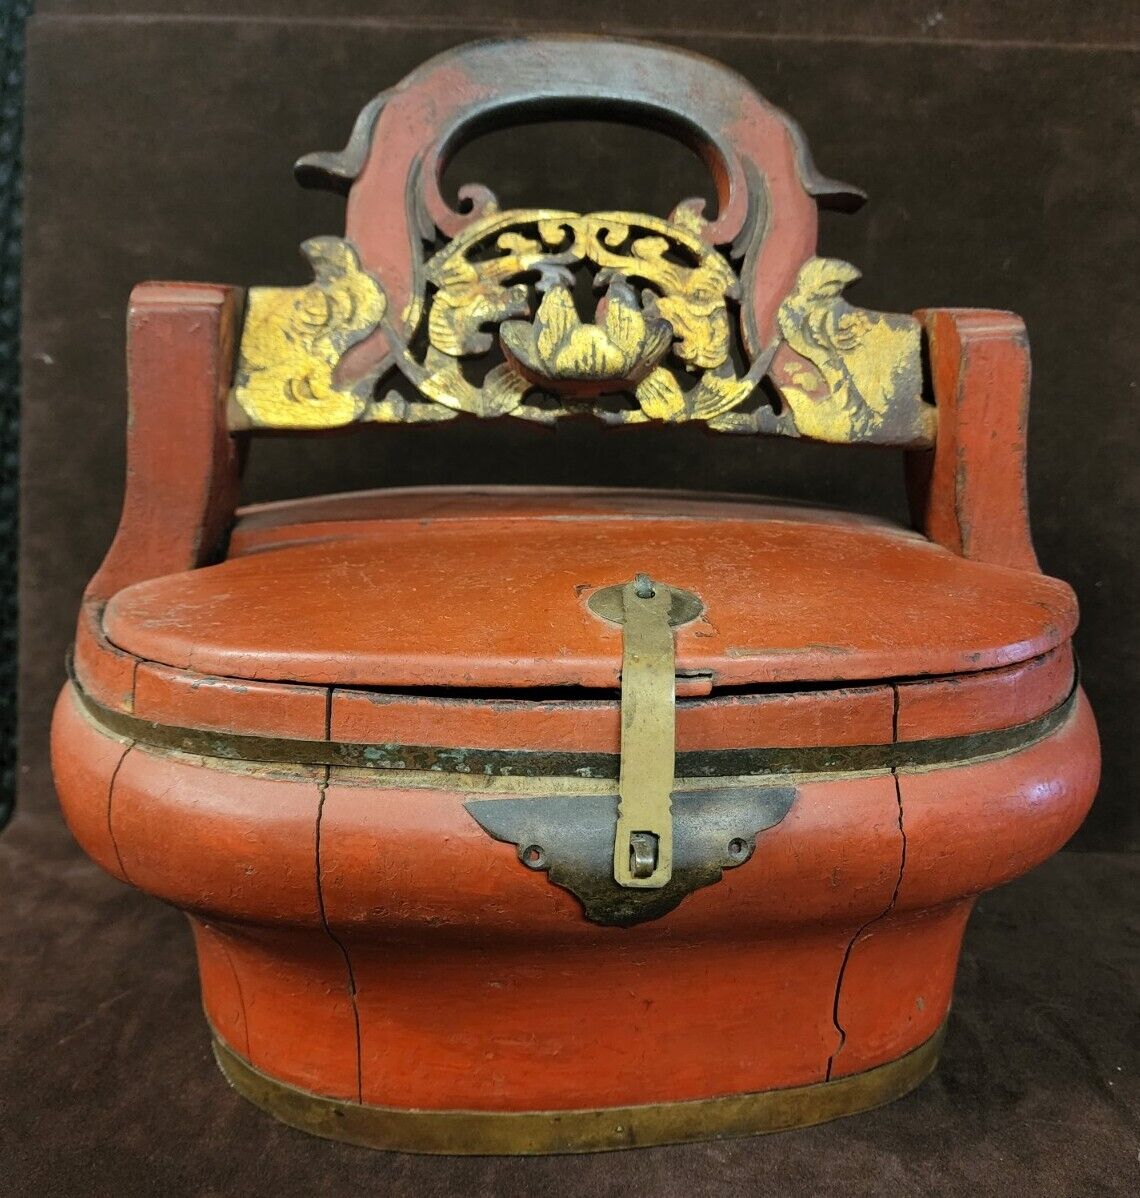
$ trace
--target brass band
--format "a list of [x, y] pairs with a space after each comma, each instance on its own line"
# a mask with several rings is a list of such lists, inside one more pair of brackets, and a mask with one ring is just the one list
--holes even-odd
[[318, 1095], [273, 1079], [250, 1065], [214, 1034], [213, 1051], [224, 1076], [240, 1094], [285, 1124], [315, 1135], [377, 1149], [448, 1155], [529, 1155], [589, 1152], [756, 1135], [817, 1124], [885, 1105], [911, 1091], [933, 1072], [945, 1034], [945, 1023], [930, 1039], [898, 1059], [856, 1074], [814, 1084], [696, 1100], [624, 1107], [546, 1111], [500, 1112], [461, 1110], [418, 1110], [366, 1105]]
[[[279, 763], [295, 766], [325, 766], [486, 777], [618, 779], [621, 756], [617, 753], [471, 748], [383, 743], [378, 744], [267, 737], [166, 725], [103, 706], [84, 691], [72, 673], [72, 684], [80, 703], [92, 720], [107, 733], [162, 751], [183, 753], [231, 762]], [[790, 774], [850, 773], [943, 766], [1013, 753], [1049, 735], [1067, 721], [1075, 706], [1078, 690], [1076, 681], [1067, 699], [1042, 717], [1011, 727], [957, 736], [871, 745], [748, 748], [684, 751], [676, 753], [676, 777], [690, 779]]]

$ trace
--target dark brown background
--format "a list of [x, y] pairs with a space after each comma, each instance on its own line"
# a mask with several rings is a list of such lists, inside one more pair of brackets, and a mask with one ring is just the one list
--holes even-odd
[[[342, 146], [358, 107], [433, 52], [476, 36], [569, 28], [655, 36], [724, 59], [802, 122], [822, 170], [867, 188], [872, 202], [856, 217], [825, 217], [823, 250], [863, 269], [857, 302], [899, 310], [941, 304], [1011, 307], [1027, 318], [1036, 363], [1029, 475], [1035, 534], [1044, 569], [1072, 581], [1084, 607], [1079, 649], [1105, 743], [1105, 784], [1076, 846], [1105, 851], [1140, 847], [1136, 803], [1137, 575], [1133, 550], [1138, 494], [1135, 5], [1115, 2], [762, 3], [380, 0], [42, 0], [30, 31], [25, 266], [21, 812], [0, 842], [0, 888], [15, 895], [15, 919], [0, 921], [0, 961], [18, 983], [0, 992], [0, 1022], [8, 1026], [0, 1155], [13, 1193], [344, 1193], [360, 1185], [406, 1194], [549, 1192], [1069, 1194], [1136, 1191], [1138, 1103], [1136, 860], [1112, 851], [1069, 854], [981, 904], [969, 933], [944, 1067], [916, 1097], [879, 1114], [788, 1138], [566, 1162], [435, 1162], [381, 1157], [310, 1142], [271, 1125], [222, 1088], [206, 1057], [187, 936], [174, 914], [106, 879], [80, 857], [58, 821], [46, 761], [46, 726], [81, 588], [105, 551], [117, 518], [123, 466], [123, 310], [131, 284], [146, 277], [291, 284], [307, 278], [296, 247], [305, 236], [341, 228], [341, 201], [295, 187], [289, 165], [299, 153]], [[896, 455], [709, 437], [685, 429], [619, 434], [574, 425], [551, 431], [457, 423], [439, 428], [370, 430], [347, 438], [259, 443], [247, 486], [254, 499], [389, 483], [483, 480], [652, 484], [794, 494], [902, 516], [902, 485]], [[694, 159], [650, 136], [577, 125], [469, 146], [451, 174], [495, 185], [504, 200], [664, 209], [705, 182]]]

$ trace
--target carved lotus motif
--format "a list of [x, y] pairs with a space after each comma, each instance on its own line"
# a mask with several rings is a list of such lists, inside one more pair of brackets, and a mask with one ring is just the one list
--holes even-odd
[[613, 280], [598, 306], [594, 323], [584, 323], [578, 315], [570, 290], [564, 285], [553, 286], [544, 296], [533, 323], [517, 320], [505, 322], [500, 329], [501, 342], [508, 357], [525, 376], [559, 394], [590, 396], [625, 385], [634, 385], [646, 376], [666, 353], [673, 338], [673, 326], [655, 312], [643, 310], [631, 285], [622, 279]]

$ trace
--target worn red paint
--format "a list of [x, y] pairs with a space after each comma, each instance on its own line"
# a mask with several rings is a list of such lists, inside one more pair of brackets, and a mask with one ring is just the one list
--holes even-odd
[[[241, 295], [234, 288], [146, 283], [130, 301], [128, 485], [119, 534], [83, 599], [73, 660], [77, 686], [104, 707], [162, 725], [221, 735], [613, 754], [618, 749], [620, 634], [585, 607], [591, 591], [644, 571], [703, 597], [705, 617], [679, 631], [678, 750], [876, 745], [1005, 729], [1055, 710], [1072, 691], [1076, 602], [1068, 587], [1038, 571], [1023, 497], [1028, 358], [1022, 323], [1006, 312], [923, 312], [939, 426], [935, 450], [909, 456], [909, 482], [918, 533], [856, 515], [722, 497], [586, 490], [421, 488], [236, 509], [243, 444], [225, 430]], [[1020, 751], [929, 768], [800, 777], [788, 816], [760, 836], [753, 857], [658, 920], [622, 929], [588, 923], [577, 900], [482, 831], [463, 806], [473, 794], [452, 776], [249, 763], [160, 751], [118, 737], [88, 717], [69, 687], [55, 708], [53, 765], [65, 818], [85, 850], [111, 874], [190, 913], [206, 1011], [218, 1036], [270, 1077], [332, 1097], [407, 1108], [512, 1111], [664, 1102], [790, 1086], [850, 1075], [898, 1057], [928, 1039], [946, 1016], [963, 928], [975, 895], [1021, 874], [1064, 844], [1093, 800], [1099, 769], [1095, 725], [1082, 695], [1063, 724]], [[449, 234], [476, 215], [451, 211], [437, 189], [441, 160], [492, 99], [523, 103], [548, 76], [559, 103], [596, 94], [625, 111], [601, 60], [627, 54], [627, 91], [649, 97], [638, 119], [681, 107], [705, 132], [697, 139], [717, 178], [721, 206], [706, 235], [721, 244], [747, 226], [747, 160], [764, 160], [779, 219], [753, 247], [758, 335], [768, 338], [779, 293], [815, 245], [815, 182], [788, 127], [722, 69], [665, 51], [616, 47], [563, 71], [565, 43], [541, 43], [519, 77], [493, 71], [505, 52], [479, 48], [424, 69], [391, 94], [355, 168], [348, 230], [399, 312], [415, 287], [406, 178], [421, 163], [424, 210]], [[379, 333], [346, 358], [344, 371], [362, 373], [388, 351]]]

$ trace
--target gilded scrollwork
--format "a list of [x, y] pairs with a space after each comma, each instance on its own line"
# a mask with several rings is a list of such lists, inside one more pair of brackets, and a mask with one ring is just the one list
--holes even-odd
[[[636, 397], [636, 408], [593, 407], [596, 414], [611, 422], [704, 420], [748, 398], [757, 379], [738, 379], [730, 359], [733, 325], [728, 304], [738, 296], [738, 280], [726, 259], [702, 240], [700, 220], [676, 223], [645, 215], [616, 212], [582, 214], [552, 210], [496, 211], [473, 223], [426, 264], [424, 274], [433, 291], [427, 322], [427, 348], [421, 359], [407, 346], [400, 355], [400, 367], [423, 393], [457, 411], [550, 421], [603, 394], [625, 391]], [[576, 270], [587, 269], [604, 292], [590, 321], [580, 316], [573, 290]], [[494, 326], [505, 362], [490, 369], [480, 386], [469, 382], [460, 360], [492, 350]], [[554, 406], [524, 402], [533, 391], [549, 397]]]
[[252, 427], [295, 428], [327, 428], [350, 424], [362, 418], [368, 398], [335, 385], [335, 369], [344, 352], [378, 325], [386, 312], [386, 297], [376, 280], [362, 270], [356, 252], [349, 243], [331, 236], [307, 240], [301, 247], [314, 271], [314, 283], [302, 288], [254, 288], [249, 291], [233, 395], [238, 406]]
[[913, 317], [871, 311], [850, 305], [841, 292], [860, 277], [858, 269], [838, 259], [811, 258], [802, 266], [792, 291], [779, 307], [779, 330], [792, 353], [784, 354], [774, 373], [776, 384], [789, 407], [799, 436], [840, 443], [870, 439], [888, 426], [898, 439], [930, 439], [934, 433], [935, 410], [923, 401], [919, 325]]
[[[461, 413], [484, 417], [508, 416], [546, 422], [583, 409], [610, 423], [702, 421], [718, 431], [780, 434], [832, 441], [876, 440], [927, 445], [933, 438], [934, 410], [922, 400], [918, 324], [911, 318], [856, 309], [843, 298], [843, 289], [859, 277], [854, 267], [834, 259], [808, 259], [778, 312], [778, 339], [749, 360], [740, 335], [738, 280], [727, 256], [702, 239], [703, 221], [695, 210], [669, 220], [625, 212], [589, 213], [533, 209], [490, 212], [470, 224], [423, 265], [421, 286], [399, 321], [393, 321], [380, 282], [363, 269], [353, 245], [336, 238], [317, 238], [303, 246], [316, 275], [308, 287], [254, 289], [250, 294], [233, 397], [239, 425], [296, 429], [336, 427], [357, 422], [402, 422], [449, 419]], [[380, 330], [392, 351], [378, 371], [354, 382], [340, 384], [336, 369], [347, 349]], [[394, 366], [412, 383], [412, 398], [380, 387]], [[591, 316], [582, 316], [580, 282], [601, 293]], [[782, 411], [757, 390], [766, 373], [784, 401]]]
[[381, 326], [387, 312], [387, 299], [378, 281], [362, 268], [356, 250], [349, 242], [332, 236], [307, 240], [301, 247], [313, 270], [314, 282], [301, 288], [250, 288], [232, 391], [231, 427], [309, 430], [337, 428], [359, 422], [402, 423], [448, 419], [457, 413], [431, 403], [410, 402], [395, 393], [374, 400], [370, 381], [349, 387], [337, 382], [336, 369], [345, 352]]

